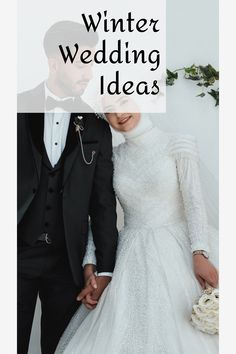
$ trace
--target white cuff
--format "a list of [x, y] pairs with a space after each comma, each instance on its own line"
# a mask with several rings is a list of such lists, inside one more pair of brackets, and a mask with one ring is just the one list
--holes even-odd
[[112, 277], [113, 273], [109, 272], [100, 272], [102, 273], [98, 273], [97, 276], [107, 276]]
[[197, 250], [202, 250], [208, 252], [206, 253], [210, 253], [210, 251], [208, 243], [207, 243], [203, 241], [199, 240], [200, 241], [196, 241], [191, 245], [191, 249], [192, 253]]
[[96, 267], [96, 260], [95, 262], [92, 258], [90, 259], [86, 258], [88, 259], [86, 259], [83, 261], [82, 265], [83, 269], [86, 265], [92, 265]]

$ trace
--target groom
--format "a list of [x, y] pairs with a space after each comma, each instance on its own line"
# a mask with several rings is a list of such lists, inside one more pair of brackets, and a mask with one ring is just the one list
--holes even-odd
[[[68, 21], [55, 23], [47, 32], [44, 39], [44, 48], [48, 59], [49, 69], [49, 78], [33, 90], [21, 94], [18, 98], [19, 107], [31, 105], [30, 112], [38, 112], [41, 105], [47, 106], [45, 113], [18, 113], [18, 288], [18, 354], [27, 354], [37, 296], [39, 295], [42, 307], [41, 328], [41, 346], [43, 354], [53, 354], [63, 332], [79, 305], [76, 299], [84, 284], [84, 280], [82, 263], [86, 248], [88, 233], [88, 220], [90, 216], [96, 252], [98, 277], [97, 282], [99, 294], [103, 291], [111, 279], [109, 275], [113, 271], [117, 244], [116, 213], [116, 203], [112, 185], [113, 167], [111, 159], [112, 151], [111, 132], [106, 122], [98, 118], [92, 113], [82, 113], [90, 111], [80, 97], [84, 91], [92, 75], [90, 65], [83, 68], [63, 64], [54, 44], [59, 43], [64, 38], [70, 38], [74, 43], [80, 41], [82, 47], [93, 49], [98, 42], [95, 34], [86, 38], [86, 42], [81, 42], [85, 38], [83, 25]], [[72, 105], [75, 113], [69, 114], [68, 107]], [[80, 142], [78, 129], [80, 131], [82, 142]]]

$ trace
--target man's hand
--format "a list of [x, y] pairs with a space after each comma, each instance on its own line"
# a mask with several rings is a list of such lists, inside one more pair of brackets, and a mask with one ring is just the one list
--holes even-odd
[[86, 264], [84, 268], [84, 274], [85, 286], [88, 286], [89, 284], [95, 289], [97, 289], [96, 279], [95, 270], [96, 272], [96, 267], [92, 264]]
[[194, 255], [193, 258], [194, 266], [194, 270], [196, 277], [198, 280], [203, 289], [205, 289], [207, 285], [208, 284], [214, 288], [218, 287], [218, 273], [217, 269], [213, 266], [211, 262], [202, 255]]
[[100, 297], [107, 286], [110, 282], [112, 278], [108, 276], [97, 276], [96, 279], [97, 289], [93, 289], [95, 288], [90, 284], [87, 285], [81, 292], [77, 298], [78, 301], [82, 301], [83, 304], [89, 309], [94, 309], [96, 306]]
[[[84, 276], [85, 286], [81, 293], [77, 296], [77, 300], [80, 301], [86, 305], [85, 302], [85, 298], [86, 294], [92, 293], [96, 288], [97, 290], [96, 274], [95, 276], [96, 267], [92, 264], [86, 264], [84, 268]], [[90, 305], [95, 305], [97, 304], [97, 300], [96, 303], [94, 300], [93, 304], [92, 303], [90, 304], [88, 308], [91, 309]]]

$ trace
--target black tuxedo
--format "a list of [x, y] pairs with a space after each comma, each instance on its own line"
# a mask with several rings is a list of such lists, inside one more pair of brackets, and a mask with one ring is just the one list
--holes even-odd
[[[42, 318], [41, 339], [43, 353], [51, 353], [64, 329], [76, 309], [75, 297], [83, 285], [83, 274], [82, 263], [86, 248], [88, 233], [88, 217], [90, 216], [94, 240], [96, 248], [97, 266], [98, 272], [112, 272], [114, 268], [117, 243], [116, 214], [116, 203], [112, 184], [113, 168], [111, 159], [112, 151], [111, 133], [108, 124], [91, 113], [82, 114], [84, 128], [82, 137], [85, 156], [89, 161], [92, 151], [96, 151], [93, 163], [89, 165], [85, 164], [75, 128], [73, 123], [76, 114], [71, 114], [70, 123], [65, 147], [56, 172], [49, 165], [43, 140], [44, 124], [44, 113], [18, 113], [18, 231], [19, 244], [18, 263], [19, 277], [18, 281], [19, 307], [19, 326], [24, 329], [19, 331], [20, 344], [18, 353], [25, 353], [28, 345], [28, 338], [20, 340], [22, 336], [29, 337], [29, 330], [38, 291], [42, 302], [43, 314]], [[45, 198], [41, 198], [41, 193], [46, 193], [48, 178], [55, 173], [59, 173], [55, 190], [57, 194], [53, 200], [55, 212], [53, 219], [61, 221], [54, 224], [50, 231], [54, 237], [54, 242], [50, 245], [36, 240], [42, 231], [41, 224], [36, 222], [41, 214], [41, 209], [45, 207]], [[34, 90], [22, 95], [26, 100], [38, 96], [38, 100], [42, 100], [43, 90], [43, 84]], [[54, 279], [58, 280], [53, 288]], [[56, 238], [60, 234], [60, 243]], [[59, 297], [62, 301], [54, 301]], [[61, 311], [64, 322], [60, 316]], [[24, 325], [23, 320], [28, 324]]]

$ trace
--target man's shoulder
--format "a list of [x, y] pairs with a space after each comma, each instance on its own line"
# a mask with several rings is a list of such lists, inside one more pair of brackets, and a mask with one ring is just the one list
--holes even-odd
[[38, 112], [42, 111], [42, 107], [44, 107], [44, 85], [45, 84], [41, 83], [33, 89], [27, 90], [17, 94], [17, 108], [18, 112]]
[[41, 83], [35, 87], [31, 89], [23, 91], [19, 93], [18, 93], [17, 97], [20, 98], [25, 98], [25, 97], [29, 98], [35, 96], [43, 95], [44, 93], [44, 84], [43, 82]]
[[103, 133], [103, 135], [106, 131], [110, 131], [110, 129], [109, 125], [104, 119], [100, 117], [100, 115], [93, 111], [91, 112], [86, 114], [88, 122], [89, 122], [90, 126], [97, 130], [99, 132]]
[[93, 113], [92, 117], [93, 123], [94, 124], [98, 127], [99, 127], [104, 130], [105, 128], [106, 130], [109, 126], [109, 124], [96, 113]]

